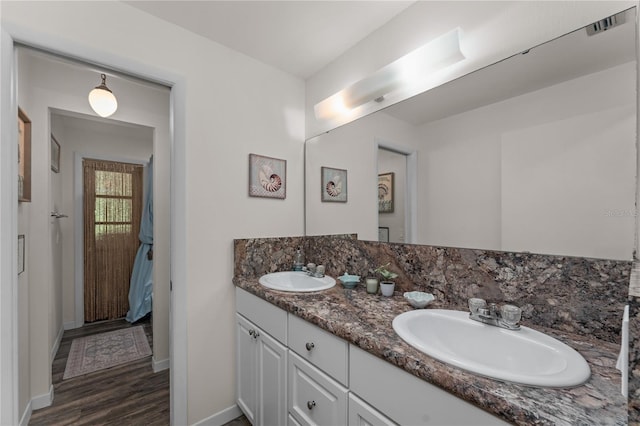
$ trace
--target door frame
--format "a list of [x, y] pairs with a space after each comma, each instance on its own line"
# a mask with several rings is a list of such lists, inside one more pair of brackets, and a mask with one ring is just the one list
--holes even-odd
[[170, 87], [170, 135], [171, 247], [171, 275], [169, 337], [170, 367], [170, 424], [188, 424], [187, 390], [187, 359], [186, 234], [186, 77], [172, 70], [146, 65], [133, 58], [117, 55], [98, 47], [82, 45], [72, 40], [50, 37], [45, 34], [17, 25], [3, 24], [0, 33], [2, 65], [0, 71], [0, 86], [5, 94], [0, 102], [0, 131], [2, 136], [0, 168], [0, 196], [3, 202], [0, 208], [0, 254], [0, 327], [0, 423], [18, 424], [18, 324], [17, 301], [18, 284], [17, 271], [17, 190], [14, 184], [18, 164], [8, 160], [17, 156], [15, 144], [10, 142], [18, 139], [15, 119], [17, 112], [17, 75], [15, 55], [16, 44], [21, 44], [117, 71]]
[[[142, 165], [144, 168], [144, 173], [143, 188], [146, 188], [146, 173], [149, 162], [145, 160], [131, 158], [107, 156], [103, 155], [78, 152], [74, 152], [74, 216], [75, 220], [74, 227], [74, 256], [76, 260], [75, 265], [74, 277], [75, 285], [75, 328], [80, 327], [84, 325], [84, 210], [83, 205], [84, 201], [83, 180], [83, 172], [82, 163], [85, 158], [105, 161], [109, 161]], [[143, 192], [143, 201], [145, 195]]]
[[[405, 210], [405, 244], [415, 244], [417, 239], [417, 205], [418, 201], [417, 180], [417, 151], [409, 148], [392, 143], [377, 137], [374, 140], [375, 153], [374, 157], [375, 161], [375, 165], [374, 170], [376, 174], [374, 182], [378, 180], [378, 150], [382, 149], [406, 156], [406, 171]], [[375, 212], [378, 209], [376, 200]], [[379, 217], [377, 221], [379, 224]]]

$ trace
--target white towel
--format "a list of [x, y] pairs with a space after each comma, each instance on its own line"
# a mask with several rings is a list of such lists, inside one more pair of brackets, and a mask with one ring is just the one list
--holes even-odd
[[622, 384], [621, 388], [622, 394], [626, 397], [628, 397], [628, 367], [629, 363], [628, 359], [629, 353], [629, 306], [627, 304], [624, 310], [621, 335], [621, 350], [617, 361], [616, 368], [621, 371], [622, 381], [621, 379]]

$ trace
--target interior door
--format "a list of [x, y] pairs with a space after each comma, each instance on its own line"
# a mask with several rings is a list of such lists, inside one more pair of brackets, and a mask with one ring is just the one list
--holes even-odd
[[128, 297], [131, 274], [136, 253], [139, 246], [138, 236], [142, 211], [143, 173], [143, 165], [98, 160], [83, 159], [84, 242], [84, 300], [85, 322], [123, 318], [129, 309]]

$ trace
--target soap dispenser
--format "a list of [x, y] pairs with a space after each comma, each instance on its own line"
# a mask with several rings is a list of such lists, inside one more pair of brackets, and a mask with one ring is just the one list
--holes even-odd
[[296, 271], [302, 271], [304, 266], [305, 262], [304, 254], [301, 248], [298, 248], [295, 255], [293, 265], [293, 270]]

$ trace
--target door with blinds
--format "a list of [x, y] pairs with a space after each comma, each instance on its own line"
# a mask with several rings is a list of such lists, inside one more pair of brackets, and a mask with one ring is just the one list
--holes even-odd
[[115, 319], [124, 317], [129, 309], [128, 297], [130, 280], [135, 257], [139, 244], [138, 236], [142, 211], [143, 173], [143, 165], [88, 159], [83, 159], [84, 245], [84, 312], [85, 322]]

